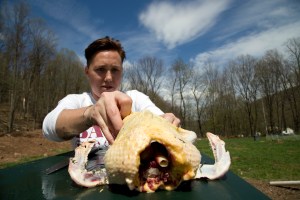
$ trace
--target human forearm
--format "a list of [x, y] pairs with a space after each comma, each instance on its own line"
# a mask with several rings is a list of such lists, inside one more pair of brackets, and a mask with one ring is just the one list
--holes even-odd
[[84, 108], [76, 109], [64, 109], [59, 115], [56, 122], [56, 132], [59, 137], [65, 140], [68, 140], [78, 135], [82, 132], [89, 128], [92, 125], [90, 119], [85, 115], [85, 111], [86, 111], [88, 107], [82, 107]]

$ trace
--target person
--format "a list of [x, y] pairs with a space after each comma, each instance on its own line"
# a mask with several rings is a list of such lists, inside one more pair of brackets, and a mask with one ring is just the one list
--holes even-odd
[[60, 141], [71, 140], [74, 148], [85, 141], [96, 140], [94, 148], [106, 148], [112, 144], [123, 124], [123, 119], [132, 112], [136, 112], [148, 110], [155, 114], [160, 115], [165, 118], [174, 125], [179, 126], [180, 120], [172, 113], [165, 113], [159, 108], [144, 94], [136, 90], [131, 90], [124, 92], [119, 90], [121, 82], [123, 70], [123, 62], [126, 56], [125, 52], [119, 40], [107, 36], [96, 40], [89, 45], [85, 50], [86, 66], [84, 70], [89, 82], [91, 91], [80, 94], [70, 94], [60, 100], [57, 106], [49, 113], [45, 117], [43, 123], [43, 135], [48, 139], [54, 141]]

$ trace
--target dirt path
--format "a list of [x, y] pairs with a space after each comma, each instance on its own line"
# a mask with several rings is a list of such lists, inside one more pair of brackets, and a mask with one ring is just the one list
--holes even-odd
[[61, 153], [62, 151], [66, 151], [71, 150], [71, 146], [69, 142], [64, 142], [60, 143], [54, 142], [49, 141], [42, 136], [41, 130], [35, 130], [35, 131], [19, 133], [5, 134], [0, 137], [0, 164], [11, 162], [16, 162], [25, 157], [43, 156], [45, 157]]
[[[59, 143], [49, 141], [45, 139], [42, 135], [41, 130], [35, 130], [35, 131], [19, 133], [8, 134], [4, 134], [0, 136], [0, 166], [4, 163], [12, 162], [16, 162], [25, 157], [42, 156], [46, 157], [50, 156], [66, 151], [71, 150], [71, 146], [69, 142], [65, 142]], [[300, 199], [300, 186], [290, 187], [284, 187], [270, 186], [267, 182], [255, 180], [246, 180], [251, 184], [264, 193], [272, 199], [277, 200], [289, 200]]]

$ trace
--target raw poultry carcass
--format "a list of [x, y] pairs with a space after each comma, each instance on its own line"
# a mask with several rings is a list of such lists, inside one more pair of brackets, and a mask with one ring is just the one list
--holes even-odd
[[86, 166], [88, 155], [93, 146], [93, 142], [86, 142], [81, 144], [75, 151], [75, 157], [70, 159], [69, 168], [69, 173], [72, 179], [79, 185], [87, 187], [93, 187], [97, 185], [110, 184], [126, 184], [131, 190], [135, 189], [141, 192], [153, 192], [159, 189], [172, 190], [177, 188], [181, 182], [201, 178], [216, 179], [222, 177], [228, 170], [231, 162], [229, 152], [225, 150], [225, 143], [217, 136], [211, 133], [206, 133], [215, 156], [215, 165], [200, 165], [201, 158], [200, 151], [192, 144], [196, 138], [195, 133], [173, 125], [163, 118], [155, 115], [148, 111], [144, 111], [131, 114], [124, 119], [124, 124], [115, 141], [109, 148], [104, 157], [105, 168], [99, 170], [87, 171]]

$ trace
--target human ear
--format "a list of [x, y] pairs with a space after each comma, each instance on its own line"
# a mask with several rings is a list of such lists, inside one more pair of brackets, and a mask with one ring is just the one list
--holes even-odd
[[86, 75], [88, 75], [89, 71], [89, 70], [88, 66], [85, 66], [84, 70]]

